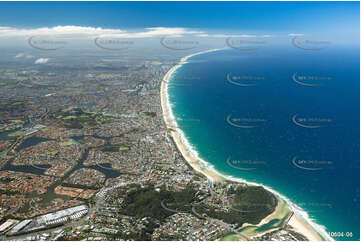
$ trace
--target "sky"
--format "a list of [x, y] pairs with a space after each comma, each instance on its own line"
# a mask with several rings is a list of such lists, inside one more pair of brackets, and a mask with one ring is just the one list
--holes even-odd
[[131, 30], [140, 32], [138, 36], [156, 36], [174, 34], [196, 33], [231, 34], [275, 34], [280, 33], [284, 34], [295, 33], [317, 34], [321, 36], [342, 38], [346, 40], [353, 40], [359, 43], [360, 27], [360, 9], [359, 2], [0, 2], [0, 36], [24, 34], [28, 36], [36, 35], [40, 32], [48, 31], [52, 34], [63, 33], [68, 33], [118, 34]]
[[73, 25], [112, 28], [133, 29], [155, 27], [176, 27], [210, 29], [225, 29], [281, 31], [289, 31], [293, 30], [300, 31], [321, 29], [325, 28], [350, 29], [359, 26], [359, 2], [226, 2], [155, 2], [151, 3], [147, 2], [50, 2], [0, 2], [0, 22], [2, 26], [29, 28], [34, 27], [50, 27], [60, 25]]

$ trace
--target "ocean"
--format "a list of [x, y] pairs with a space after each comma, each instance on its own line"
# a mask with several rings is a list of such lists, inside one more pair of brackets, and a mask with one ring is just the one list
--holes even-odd
[[322, 227], [334, 240], [360, 240], [360, 234], [360, 105], [360, 75], [359, 48], [340, 45], [331, 45], [321, 50], [313, 50], [301, 49], [291, 44], [286, 46], [264, 47], [246, 51], [232, 48], [193, 56], [172, 74], [168, 89], [169, 101], [178, 126], [198, 156], [207, 162], [207, 166], [227, 176], [266, 185], [284, 196], [297, 207], [302, 215]]

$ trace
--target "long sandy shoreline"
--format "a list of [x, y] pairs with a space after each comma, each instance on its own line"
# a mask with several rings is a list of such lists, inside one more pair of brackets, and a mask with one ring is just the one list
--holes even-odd
[[[180, 151], [184, 158], [190, 165], [195, 170], [203, 174], [210, 180], [215, 182], [219, 182], [227, 180], [234, 182], [239, 182], [239, 180], [230, 178], [223, 175], [219, 173], [213, 169], [207, 168], [201, 160], [195, 155], [193, 150], [190, 150], [189, 145], [187, 145], [187, 141], [178, 129], [169, 101], [167, 89], [168, 87], [168, 82], [173, 73], [184, 64], [185, 64], [190, 57], [206, 53], [217, 51], [222, 49], [213, 49], [195, 53], [182, 58], [178, 64], [174, 66], [167, 72], [162, 81], [160, 93], [161, 97], [161, 104], [163, 112], [163, 118], [166, 124], [167, 128], [171, 128], [171, 135], [179, 151]], [[290, 206], [290, 209], [295, 212], [288, 224], [290, 224], [295, 230], [303, 235], [311, 241], [333, 240], [330, 236], [329, 238], [324, 235], [325, 239], [321, 237], [314, 227], [308, 222], [301, 217], [297, 215], [297, 211]], [[283, 199], [282, 195], [279, 194], [271, 189], [264, 186], [264, 188], [275, 194], [278, 199]], [[262, 185], [245, 181], [241, 181], [251, 185]], [[260, 222], [265, 223], [269, 215], [263, 220]]]

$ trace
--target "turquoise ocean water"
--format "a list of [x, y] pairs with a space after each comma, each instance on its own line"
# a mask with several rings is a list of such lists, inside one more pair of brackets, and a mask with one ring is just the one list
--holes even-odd
[[169, 100], [178, 125], [191, 145], [197, 152], [199, 157], [222, 174], [266, 185], [285, 196], [301, 209], [300, 213], [305, 215], [321, 226], [336, 240], [359, 240], [360, 232], [360, 173], [359, 100], [360, 76], [359, 49], [343, 46], [331, 47], [318, 51], [307, 51], [291, 46], [249, 51], [229, 49], [193, 56], [173, 73], [168, 90]]

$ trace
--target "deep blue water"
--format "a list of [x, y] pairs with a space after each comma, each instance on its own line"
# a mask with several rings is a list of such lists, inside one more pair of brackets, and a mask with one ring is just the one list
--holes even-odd
[[258, 49], [254, 51], [242, 51], [230, 49], [194, 56], [173, 74], [172, 82], [185, 85], [170, 85], [168, 90], [173, 111], [179, 125], [190, 143], [195, 147], [200, 157], [210, 163], [221, 173], [264, 184], [283, 194], [296, 204], [308, 212], [309, 216], [319, 224], [325, 226], [328, 232], [341, 232], [333, 239], [340, 240], [359, 240], [360, 236], [360, 132], [359, 128], [360, 108], [359, 104], [360, 76], [359, 49], [345, 46], [331, 46], [320, 51], [305, 50], [290, 46]]

